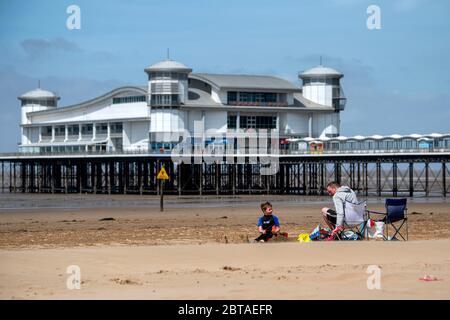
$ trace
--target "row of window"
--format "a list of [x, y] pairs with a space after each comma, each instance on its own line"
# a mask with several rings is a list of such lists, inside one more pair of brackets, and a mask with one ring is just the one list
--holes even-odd
[[266, 103], [273, 102], [271, 103], [277, 102], [277, 93], [259, 92], [246, 92], [228, 91], [227, 94], [228, 104], [232, 104], [234, 102], [253, 102]]
[[169, 143], [164, 143], [154, 142], [150, 144], [151, 151], [152, 150], [157, 151], [161, 151], [162, 149], [166, 150], [170, 150], [174, 148], [178, 143], [173, 143], [175, 142]]
[[339, 79], [335, 78], [332, 79], [328, 78], [305, 78], [307, 79], [303, 79], [303, 85], [311, 84], [312, 83], [316, 84], [317, 83], [330, 85], [339, 86]]
[[142, 96], [135, 96], [117, 97], [113, 98], [113, 99], [112, 103], [115, 104], [127, 103], [142, 102], [146, 102], [146, 96], [144, 95], [140, 95]]
[[21, 104], [22, 106], [30, 104], [45, 106], [50, 107], [55, 107], [56, 105], [56, 100], [54, 99], [39, 100], [33, 99], [23, 99]]
[[188, 76], [187, 73], [173, 72], [163, 72], [157, 71], [155, 72], [150, 72], [149, 75], [149, 80], [187, 80]]
[[106, 144], [95, 144], [97, 145], [88, 146], [84, 145], [70, 146], [55, 146], [53, 147], [23, 148], [22, 151], [27, 152], [37, 152], [35, 151], [42, 153], [69, 153], [74, 152], [95, 151], [106, 151]]
[[[239, 128], [246, 129], [252, 128], [257, 129], [276, 129], [277, 120], [277, 116], [251, 116], [241, 115], [239, 122]], [[227, 118], [227, 125], [228, 129], [237, 129], [237, 115], [229, 115]]]
[[178, 89], [179, 87], [178, 83], [168, 82], [160, 82], [156, 83], [151, 83], [151, 92], [152, 94], [165, 93], [178, 93]]
[[175, 105], [179, 104], [179, 99], [177, 94], [152, 94], [151, 97], [151, 105], [154, 106], [166, 106]]
[[[116, 122], [114, 123], [110, 123], [110, 130], [111, 134], [122, 133], [123, 128], [123, 124], [120, 122]], [[107, 134], [108, 130], [108, 123], [97, 123], [95, 126], [96, 130], [96, 134]], [[93, 124], [81, 124], [81, 131], [82, 135], [92, 135], [93, 131]], [[70, 136], [79, 135], [80, 129], [80, 125], [68, 125], [67, 127], [68, 135]], [[52, 126], [46, 126], [41, 128], [41, 135], [44, 137], [52, 137]], [[53, 127], [55, 131], [55, 136], [65, 136], [65, 126], [63, 125]]]
[[355, 150], [400, 150], [417, 149], [440, 148], [450, 148], [450, 139], [435, 139], [434, 142], [430, 140], [415, 140], [411, 139], [395, 140], [373, 141], [375, 140], [363, 141], [347, 141], [339, 142], [335, 141], [331, 142], [324, 142], [324, 150], [336, 151]]

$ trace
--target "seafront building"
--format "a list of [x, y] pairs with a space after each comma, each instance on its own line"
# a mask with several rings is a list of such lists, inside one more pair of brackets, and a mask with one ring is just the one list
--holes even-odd
[[346, 100], [340, 82], [343, 74], [331, 68], [319, 66], [298, 74], [304, 87], [298, 87], [286, 80], [274, 76], [195, 73], [182, 63], [171, 60], [164, 60], [144, 69], [149, 79], [145, 86], [128, 86], [117, 88], [99, 97], [70, 106], [58, 107], [58, 95], [39, 88], [18, 97], [22, 105], [20, 151], [37, 153], [94, 151], [115, 152], [147, 152], [154, 153], [169, 152], [178, 142], [183, 130], [193, 133], [195, 123], [200, 124], [203, 130], [213, 130], [224, 133], [228, 130], [268, 129], [277, 131], [282, 143], [287, 144], [288, 140], [309, 137], [338, 137], [340, 132], [340, 112], [344, 110]]
[[120, 87], [93, 99], [64, 107], [58, 107], [59, 97], [52, 92], [38, 88], [18, 97], [21, 103], [21, 141], [18, 149], [23, 153], [143, 153], [160, 154], [169, 153], [182, 139], [183, 131], [193, 136], [196, 127], [203, 132], [212, 131], [222, 135], [234, 130], [255, 131], [262, 129], [276, 130], [279, 140], [280, 153], [341, 152], [370, 151], [404, 151], [422, 149], [450, 149], [450, 134], [370, 136], [344, 137], [340, 135], [340, 113], [344, 111], [346, 100], [340, 81], [344, 75], [338, 71], [321, 65], [299, 73], [298, 76], [302, 83], [301, 88], [282, 78], [265, 75], [249, 75], [194, 73], [192, 69], [177, 61], [165, 60], [154, 64], [144, 69], [148, 80], [146, 85]]

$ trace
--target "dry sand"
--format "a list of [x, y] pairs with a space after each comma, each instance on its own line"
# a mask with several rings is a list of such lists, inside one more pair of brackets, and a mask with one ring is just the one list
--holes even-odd
[[[282, 229], [290, 234], [291, 242], [279, 243], [249, 244], [247, 240], [256, 237], [255, 225], [259, 212], [256, 204], [266, 198], [259, 197], [233, 202], [215, 200], [201, 204], [173, 200], [172, 205], [168, 205], [165, 212], [160, 213], [156, 201], [147, 205], [124, 206], [77, 208], [0, 208], [0, 299], [59, 299], [63, 298], [126, 299], [344, 299], [352, 298], [357, 299], [450, 299], [450, 204], [445, 201], [414, 201], [409, 204], [410, 220], [410, 242], [375, 241], [301, 244], [293, 241], [298, 233], [309, 232], [321, 221], [318, 212], [327, 199], [322, 199], [301, 203], [287, 201], [282, 197], [274, 198], [274, 210], [282, 222]], [[77, 264], [81, 269], [82, 289], [69, 291], [66, 286], [66, 267]], [[382, 267], [381, 290], [368, 290], [366, 284], [368, 275], [366, 271], [369, 264]], [[441, 280], [433, 282], [424, 282], [417, 280], [426, 274], [437, 276]], [[375, 200], [368, 206], [373, 210], [382, 210], [383, 204]], [[86, 203], [98, 198], [87, 197]], [[103, 218], [113, 218], [114, 220], [99, 221]]]
[[[292, 243], [179, 245], [145, 246], [127, 246], [65, 249], [5, 250], [0, 251], [0, 299], [121, 299], [331, 299], [450, 299], [450, 240], [436, 240], [434, 241], [388, 242]], [[81, 269], [82, 289], [69, 291], [66, 287], [66, 268], [70, 265], [78, 265]], [[381, 266], [381, 289], [368, 290], [366, 282], [369, 275], [366, 271], [369, 265]], [[440, 281], [426, 282], [417, 280], [426, 273], [439, 277]]]

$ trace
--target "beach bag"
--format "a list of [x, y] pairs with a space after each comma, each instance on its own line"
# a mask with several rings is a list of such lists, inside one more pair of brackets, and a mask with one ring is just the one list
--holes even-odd
[[346, 230], [341, 233], [341, 239], [344, 240], [359, 240], [359, 237], [354, 231], [350, 230]]
[[385, 225], [383, 221], [375, 221], [371, 220], [372, 224], [368, 224], [368, 234], [369, 238], [377, 239], [378, 238], [383, 238], [384, 236], [384, 229]]

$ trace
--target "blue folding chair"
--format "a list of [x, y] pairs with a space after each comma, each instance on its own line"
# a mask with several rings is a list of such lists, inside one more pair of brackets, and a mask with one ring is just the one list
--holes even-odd
[[[409, 240], [408, 239], [407, 202], [407, 198], [403, 198], [399, 199], [386, 199], [385, 206], [386, 212], [367, 211], [370, 219], [370, 214], [384, 215], [383, 219], [378, 219], [378, 221], [383, 221], [385, 224], [385, 229], [384, 240], [397, 240], [396, 236], [398, 235], [405, 241]], [[388, 227], [390, 224], [394, 230], [394, 234], [390, 237]], [[405, 226], [406, 232], [406, 239], [402, 233], [403, 226]]]

